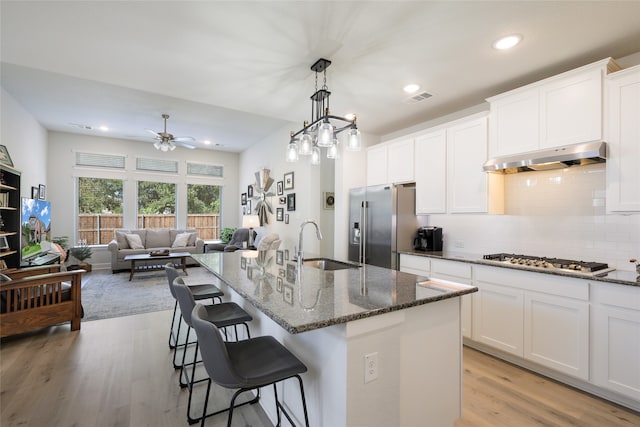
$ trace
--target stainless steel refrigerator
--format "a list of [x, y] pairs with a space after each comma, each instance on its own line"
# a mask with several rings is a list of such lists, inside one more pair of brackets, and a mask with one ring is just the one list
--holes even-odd
[[415, 214], [415, 185], [382, 185], [350, 189], [349, 222], [349, 242], [348, 255], [350, 261], [368, 264], [397, 270], [399, 266], [399, 258], [398, 251], [411, 250], [417, 229], [422, 221]]

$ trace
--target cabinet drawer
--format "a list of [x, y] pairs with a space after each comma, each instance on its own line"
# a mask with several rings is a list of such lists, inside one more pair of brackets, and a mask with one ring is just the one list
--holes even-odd
[[470, 280], [472, 277], [471, 268], [472, 270], [472, 265], [468, 263], [435, 259], [431, 259], [431, 272], [433, 277], [439, 274], [442, 274]]
[[404, 254], [400, 254], [400, 267], [401, 271], [417, 274], [410, 270], [419, 271], [421, 275], [427, 273], [431, 270], [430, 263], [430, 259], [426, 257], [408, 255]]
[[601, 283], [593, 282], [591, 286], [592, 292], [592, 300], [596, 303], [620, 307], [627, 308], [640, 311], [640, 287], [615, 284], [611, 283]]
[[475, 278], [477, 281], [493, 283], [517, 289], [528, 290], [583, 300], [589, 300], [589, 281], [575, 278], [557, 276], [541, 273], [523, 271], [519, 271], [507, 268], [484, 266], [476, 266], [475, 273]]

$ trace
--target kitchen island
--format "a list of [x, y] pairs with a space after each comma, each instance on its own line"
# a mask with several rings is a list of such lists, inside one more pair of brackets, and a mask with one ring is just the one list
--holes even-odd
[[[353, 264], [343, 269], [330, 271], [304, 265], [299, 272], [295, 261], [284, 260], [283, 251], [193, 254], [193, 258], [219, 278], [226, 297], [243, 306], [255, 319], [251, 322], [252, 336], [273, 335], [307, 365], [309, 371], [303, 376], [311, 426], [451, 426], [461, 414], [462, 376], [462, 344], [460, 314], [460, 296], [478, 291], [475, 287], [413, 275], [383, 268]], [[278, 394], [299, 421], [302, 414], [297, 385], [290, 381]], [[272, 389], [263, 389], [262, 406], [271, 419], [275, 420]], [[365, 369], [365, 356], [373, 365], [369, 371]]]

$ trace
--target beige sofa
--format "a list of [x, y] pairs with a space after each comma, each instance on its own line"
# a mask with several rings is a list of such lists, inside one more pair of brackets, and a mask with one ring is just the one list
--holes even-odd
[[[113, 273], [130, 269], [130, 262], [123, 259], [126, 255], [142, 254], [165, 249], [175, 252], [204, 253], [204, 241], [198, 237], [196, 229], [142, 229], [138, 230], [120, 229], [116, 229], [114, 239], [108, 244], [108, 248], [111, 253], [111, 268]], [[190, 258], [187, 258], [187, 265], [198, 265], [198, 263]], [[137, 235], [140, 239], [134, 238], [130, 235]], [[135, 247], [137, 243], [141, 243], [141, 247]], [[155, 263], [151, 259], [150, 263]]]

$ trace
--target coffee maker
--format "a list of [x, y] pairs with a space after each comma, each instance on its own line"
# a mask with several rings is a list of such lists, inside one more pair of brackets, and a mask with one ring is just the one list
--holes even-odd
[[433, 226], [426, 226], [424, 227], [420, 227], [417, 232], [417, 236], [414, 240], [414, 249], [420, 251], [442, 251], [443, 247], [442, 228]]

